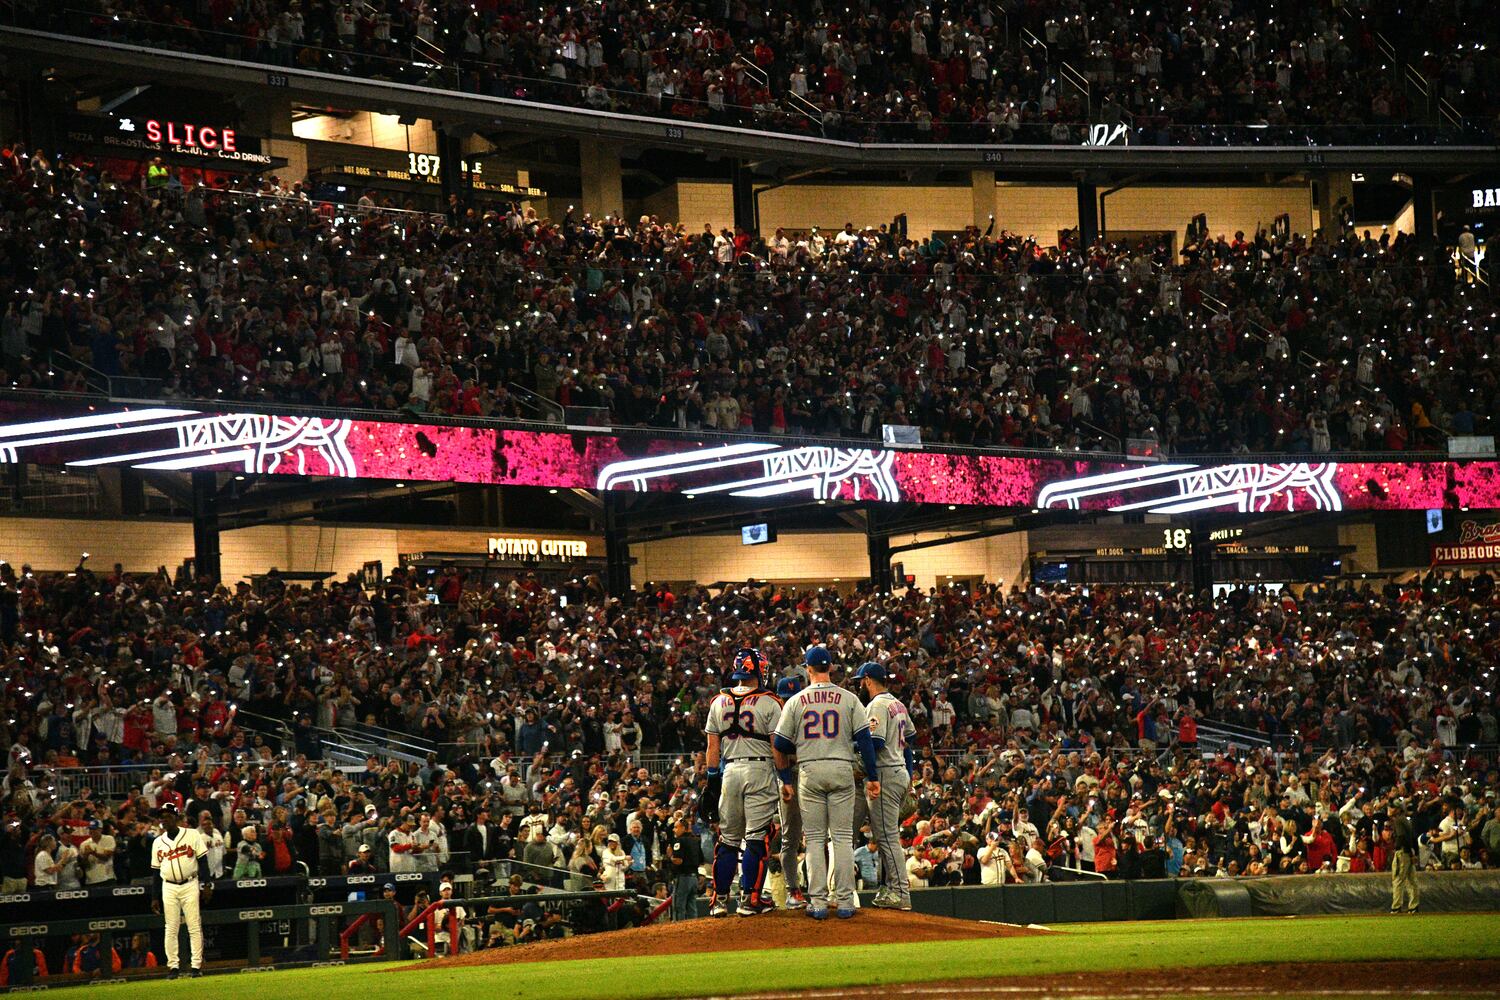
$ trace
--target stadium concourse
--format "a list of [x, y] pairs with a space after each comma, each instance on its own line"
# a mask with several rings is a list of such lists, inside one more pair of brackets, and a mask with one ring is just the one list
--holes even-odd
[[1464, 281], [1407, 235], [1357, 233], [1339, 223], [1311, 234], [1208, 233], [1173, 256], [1170, 240], [1040, 244], [1030, 235], [972, 229], [955, 237], [909, 238], [901, 227], [754, 236], [652, 218], [540, 218], [516, 206], [450, 211], [447, 216], [381, 212], [367, 195], [356, 208], [309, 202], [300, 187], [141, 188], [91, 161], [7, 147], [0, 156], [0, 379], [17, 388], [83, 389], [82, 364], [104, 379], [126, 377], [133, 396], [299, 403], [441, 415], [532, 417], [538, 405], [593, 408], [614, 425], [873, 438], [887, 425], [916, 425], [925, 440], [967, 445], [1117, 450], [1130, 439], [1158, 454], [1442, 450], [1449, 436], [1491, 432], [1496, 405], [1494, 300], [1487, 284]]

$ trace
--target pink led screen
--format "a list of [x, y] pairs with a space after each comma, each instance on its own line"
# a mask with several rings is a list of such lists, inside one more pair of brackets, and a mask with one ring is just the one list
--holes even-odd
[[1306, 462], [1213, 464], [1048, 459], [743, 440], [697, 442], [683, 438], [620, 437], [610, 433], [529, 431], [289, 414], [206, 411], [175, 406], [43, 403], [0, 401], [0, 462], [24, 461], [73, 467], [120, 466], [154, 470], [218, 470], [270, 474], [728, 495], [1153, 512], [1471, 508], [1500, 508], [1500, 463], [1493, 461], [1377, 463]]

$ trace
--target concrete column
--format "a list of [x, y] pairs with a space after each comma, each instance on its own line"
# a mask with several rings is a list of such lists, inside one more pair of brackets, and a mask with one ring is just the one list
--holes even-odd
[[889, 591], [893, 585], [893, 570], [891, 560], [889, 536], [867, 531], [867, 549], [869, 561], [870, 580], [873, 586], [882, 591]]
[[579, 142], [579, 155], [582, 184], [581, 209], [595, 218], [612, 213], [618, 215], [623, 214], [624, 206], [620, 154], [620, 147], [616, 144], [583, 138]]
[[[514, 182], [518, 187], [525, 188], [530, 186], [530, 170], [517, 168], [515, 172], [515, 178]], [[521, 210], [523, 214], [533, 207], [531, 200], [524, 198], [521, 202]]]
[[631, 560], [630, 550], [621, 516], [622, 497], [613, 491], [604, 491], [601, 495], [604, 507], [604, 536], [606, 560], [605, 587], [609, 596], [624, 598], [631, 592]]
[[1316, 206], [1318, 213], [1317, 227], [1323, 230], [1326, 234], [1337, 235], [1338, 217], [1338, 207], [1341, 200], [1352, 207], [1353, 197], [1353, 183], [1350, 171], [1327, 171], [1317, 178], [1318, 184], [1318, 200]]
[[997, 204], [997, 188], [994, 170], [976, 170], [971, 172], [972, 205], [971, 222], [983, 232], [987, 228], [995, 213]]
[[217, 493], [218, 489], [216, 472], [208, 471], [193, 471], [191, 477], [193, 507], [194, 567], [196, 577], [206, 577], [214, 583], [219, 582], [221, 574], [220, 532]]
[[1435, 239], [1435, 224], [1433, 200], [1434, 187], [1432, 175], [1428, 174], [1414, 174], [1412, 178], [1412, 192], [1414, 219], [1414, 235], [1419, 245], [1431, 245]]
[[1079, 241], [1083, 247], [1088, 248], [1099, 237], [1099, 202], [1097, 185], [1081, 180], [1076, 186], [1077, 196]]
[[754, 194], [753, 176], [746, 162], [742, 159], [736, 158], [732, 167], [731, 180], [732, 205], [735, 228], [756, 235], [760, 229]]

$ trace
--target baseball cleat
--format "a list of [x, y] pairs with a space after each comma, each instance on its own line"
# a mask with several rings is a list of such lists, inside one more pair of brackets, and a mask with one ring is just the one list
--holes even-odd
[[840, 919], [850, 919], [856, 915], [856, 910], [852, 908], [838, 908], [835, 915]]
[[709, 916], [715, 918], [724, 917], [728, 915], [730, 910], [728, 897], [720, 897], [716, 895], [712, 897], [709, 912]]
[[912, 911], [912, 904], [910, 898], [903, 898], [900, 902], [899, 909], [903, 911]]
[[894, 909], [900, 909], [901, 901], [898, 894], [882, 887], [874, 896], [870, 905], [877, 908]]
[[784, 906], [789, 910], [805, 909], [808, 904], [805, 894], [799, 890], [789, 894], [786, 898]]
[[167, 978], [169, 980], [176, 980], [180, 974], [179, 970], [175, 968], [168, 969]]
[[751, 916], [774, 911], [776, 907], [773, 901], [763, 898], [754, 901], [742, 900], [735, 912], [741, 917]]
[[193, 968], [189, 974], [189, 978], [199, 978], [203, 976], [203, 973], [201, 969]]
[[828, 919], [828, 912], [827, 908], [816, 908], [809, 906], [806, 912], [809, 917], [816, 920], [824, 920]]

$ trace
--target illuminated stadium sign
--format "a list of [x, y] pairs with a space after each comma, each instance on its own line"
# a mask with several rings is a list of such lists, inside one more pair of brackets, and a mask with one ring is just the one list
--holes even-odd
[[176, 406], [0, 402], [0, 460], [82, 468], [114, 466], [150, 470], [215, 470], [248, 473], [718, 495], [1163, 513], [1377, 510], [1500, 509], [1500, 461], [1372, 462], [1146, 463], [954, 453], [931, 449], [890, 449], [761, 441], [705, 442], [682, 438], [619, 437], [607, 430], [562, 432], [354, 419], [323, 415], [207, 411]]
[[75, 114], [64, 117], [65, 136], [72, 143], [132, 157], [139, 156], [168, 155], [215, 167], [264, 167], [273, 165], [272, 156], [261, 152], [261, 138], [242, 135], [236, 127], [220, 123], [204, 123], [169, 120], [164, 118], [113, 117], [94, 114]]
[[1500, 523], [1465, 520], [1460, 526], [1459, 538], [1456, 544], [1432, 544], [1431, 549], [1431, 560], [1434, 565], [1468, 565], [1500, 562]]

